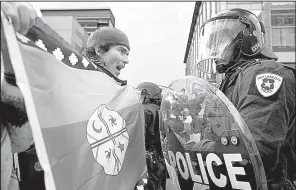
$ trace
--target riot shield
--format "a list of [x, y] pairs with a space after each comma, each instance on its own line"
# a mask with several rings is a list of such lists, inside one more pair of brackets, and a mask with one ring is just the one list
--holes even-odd
[[250, 132], [247, 126], [234, 106], [222, 92], [206, 81], [200, 78], [190, 76], [174, 81], [164, 93], [160, 111], [160, 132], [163, 151], [168, 172], [176, 189], [186, 190], [219, 189], [267, 189], [266, 178], [259, 152]]

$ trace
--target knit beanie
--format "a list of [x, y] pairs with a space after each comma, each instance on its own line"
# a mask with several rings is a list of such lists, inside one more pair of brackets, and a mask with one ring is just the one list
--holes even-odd
[[90, 35], [87, 41], [87, 47], [91, 47], [95, 45], [121, 45], [125, 46], [130, 50], [129, 40], [128, 39], [125, 33], [124, 33], [120, 30], [114, 27], [103, 27], [98, 29]]

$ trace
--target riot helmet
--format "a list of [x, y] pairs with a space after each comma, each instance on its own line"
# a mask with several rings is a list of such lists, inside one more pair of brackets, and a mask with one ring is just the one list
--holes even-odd
[[214, 60], [216, 64], [216, 69], [218, 73], [223, 73], [230, 67], [237, 63], [242, 56], [250, 57], [254, 57], [260, 54], [267, 58], [278, 60], [276, 56], [272, 51], [268, 49], [266, 41], [265, 31], [263, 23], [259, 21], [258, 17], [251, 12], [243, 9], [232, 9], [230, 10], [222, 11], [215, 16], [204, 23], [200, 28], [199, 41], [198, 63], [208, 60]]
[[159, 86], [151, 82], [142, 82], [137, 86], [137, 90], [140, 94], [140, 96], [143, 104], [144, 103], [153, 103], [157, 105], [160, 105], [161, 99], [161, 93], [162, 91]]

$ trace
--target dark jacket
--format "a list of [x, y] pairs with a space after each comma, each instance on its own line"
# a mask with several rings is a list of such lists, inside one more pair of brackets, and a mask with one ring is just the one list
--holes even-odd
[[154, 104], [146, 103], [148, 104], [144, 104], [145, 122], [145, 134], [146, 154], [146, 158], [148, 173], [148, 182], [146, 186], [143, 188], [146, 190], [161, 190], [165, 189], [166, 183], [166, 168], [161, 147], [159, 128], [159, 117], [158, 112], [160, 107]]
[[294, 175], [296, 166], [295, 125], [295, 77], [292, 70], [287, 68], [273, 60], [254, 60], [243, 64], [236, 68], [228, 71], [225, 78], [222, 82], [220, 88], [235, 106], [246, 123], [257, 145], [262, 159], [266, 174], [267, 180], [279, 178], [283, 177], [283, 170], [291, 176]]

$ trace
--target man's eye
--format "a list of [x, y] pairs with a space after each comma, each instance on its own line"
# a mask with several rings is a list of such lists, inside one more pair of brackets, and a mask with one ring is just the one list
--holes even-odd
[[119, 52], [123, 55], [127, 55], [128, 57], [129, 53], [126, 49], [121, 49], [120, 47]]

